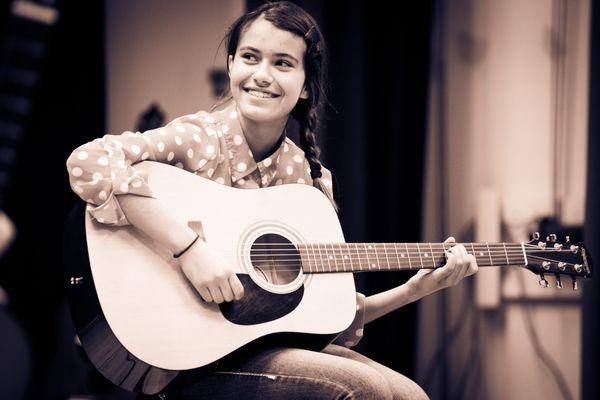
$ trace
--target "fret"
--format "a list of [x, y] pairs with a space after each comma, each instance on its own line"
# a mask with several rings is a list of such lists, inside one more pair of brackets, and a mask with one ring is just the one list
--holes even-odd
[[408, 258], [409, 265], [409, 269], [412, 269], [412, 265], [410, 257], [410, 254], [408, 248], [408, 244], [406, 243], [404, 243], [406, 250], [406, 254]]
[[351, 271], [354, 271], [354, 268], [352, 260], [352, 256], [350, 252], [350, 246], [347, 242], [346, 245], [347, 256], [350, 262], [350, 267]]
[[487, 248], [490, 261], [490, 265], [495, 265], [493, 261], [489, 246], [488, 242], [486, 242], [486, 246]]
[[358, 250], [358, 245], [357, 242], [354, 246], [356, 252], [358, 264], [359, 265], [359, 269], [363, 269], [364, 268], [363, 265], [360, 255], [359, 251]]
[[[332, 260], [334, 265], [332, 266], [334, 267], [336, 272], [337, 272], [338, 268], [337, 265], [337, 261], [334, 248], [333, 245], [333, 243], [331, 243], [330, 242], [329, 247], [331, 247], [331, 253], [333, 254], [329, 254], [329, 259]], [[334, 272], [333, 268], [332, 269], [331, 267], [330, 272]], [[329, 252], [329, 249], [328, 250]]]
[[[321, 244], [319, 244], [319, 248], [321, 256], [324, 254], [325, 255], [325, 259], [327, 262], [327, 269], [331, 270], [330, 261], [327, 250], [327, 245], [325, 244], [323, 244], [324, 249], [321, 249]], [[326, 267], [324, 262], [323, 264], [323, 271], [321, 272], [326, 272]]]
[[505, 254], [507, 262], [507, 266], [508, 265], [512, 264], [510, 262], [506, 248], [506, 244], [503, 242], [502, 244]]
[[417, 243], [417, 250], [419, 255], [421, 266], [421, 268], [424, 268], [422, 256], [419, 243]]
[[338, 271], [342, 271], [342, 272], [346, 270], [345, 262], [344, 253], [341, 246], [341, 243], [337, 243], [337, 247], [336, 252], [339, 253], [339, 260], [341, 261], [342, 265], [340, 270]]
[[472, 249], [472, 253], [475, 258], [476, 258], [476, 261], [479, 265], [479, 261], [477, 259], [477, 254], [475, 250], [474, 245], [473, 243], [470, 243]]
[[[302, 270], [305, 271], [307, 270], [303, 267], [305, 266], [304, 260], [306, 260], [307, 268], [309, 271], [311, 270], [310, 259], [307, 245], [299, 245], [298, 247], [301, 259]], [[306, 253], [306, 257], [304, 257], [302, 253], [303, 249]]]
[[429, 242], [430, 251], [431, 251], [430, 257], [431, 255], [432, 265], [434, 269], [437, 267], [435, 261], [434, 253], [431, 242], [430, 244]]
[[381, 261], [380, 263], [378, 252], [375, 244], [371, 244], [369, 245], [370, 247], [372, 246], [374, 250], [374, 251], [377, 261], [376, 265], [379, 270], [381, 269]]
[[[314, 259], [314, 269], [317, 270], [318, 270], [318, 267], [319, 263], [316, 257], [316, 253], [314, 247], [314, 243], [311, 243], [312, 256]], [[311, 272], [313, 270], [312, 266], [311, 268]]]
[[397, 265], [399, 270], [402, 269], [402, 265], [398, 252], [397, 247], [397, 243], [393, 243], [394, 249], [396, 255]]
[[384, 251], [386, 258], [388, 266], [388, 270], [392, 269], [391, 268], [390, 263], [388, 256], [386, 246], [387, 248], [386, 243], [383, 243]]

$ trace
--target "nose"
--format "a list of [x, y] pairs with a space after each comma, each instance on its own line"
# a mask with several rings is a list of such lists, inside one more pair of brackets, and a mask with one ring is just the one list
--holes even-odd
[[264, 59], [260, 64], [258, 64], [257, 68], [253, 76], [253, 78], [257, 85], [267, 87], [273, 82], [273, 78], [270, 72], [270, 66], [268, 60]]

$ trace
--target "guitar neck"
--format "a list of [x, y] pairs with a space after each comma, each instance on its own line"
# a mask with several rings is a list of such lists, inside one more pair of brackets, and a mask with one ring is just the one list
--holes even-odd
[[[445, 250], [451, 249], [452, 245], [445, 243], [310, 243], [298, 245], [298, 249], [302, 260], [303, 273], [356, 272], [402, 270], [433, 269], [443, 266], [446, 262]], [[497, 266], [510, 265], [519, 266], [528, 265], [523, 243], [463, 243], [468, 253], [475, 257], [479, 266]]]

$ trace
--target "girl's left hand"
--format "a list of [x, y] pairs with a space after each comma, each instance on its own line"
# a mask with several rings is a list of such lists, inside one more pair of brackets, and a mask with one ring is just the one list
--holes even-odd
[[[442, 267], [434, 269], [420, 269], [407, 283], [420, 297], [423, 297], [441, 289], [455, 285], [467, 276], [472, 275], [478, 271], [478, 266], [475, 257], [467, 252], [465, 248], [461, 243], [453, 246], [450, 250], [446, 251], [447, 260], [446, 264]], [[454, 244], [456, 239], [450, 237], [443, 243]]]

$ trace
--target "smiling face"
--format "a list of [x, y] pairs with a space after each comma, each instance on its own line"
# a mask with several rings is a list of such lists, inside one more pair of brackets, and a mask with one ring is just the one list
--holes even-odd
[[300, 98], [307, 98], [308, 94], [304, 87], [305, 75], [303, 64], [303, 57], [306, 50], [306, 44], [304, 39], [290, 32], [276, 28], [272, 23], [261, 17], [251, 23], [242, 34], [234, 57], [230, 55], [228, 60], [231, 91], [233, 97], [237, 104], [242, 117], [258, 123], [280, 123], [286, 120]]

